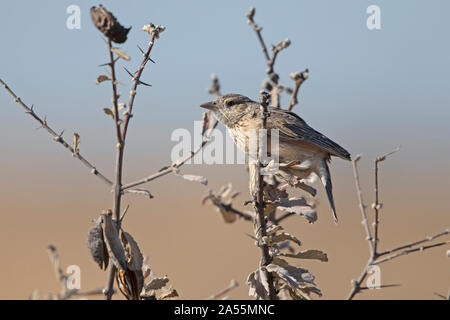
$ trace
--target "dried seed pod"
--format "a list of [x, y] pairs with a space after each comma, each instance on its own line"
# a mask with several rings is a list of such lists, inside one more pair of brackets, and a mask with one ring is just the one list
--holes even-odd
[[131, 28], [126, 28], [121, 25], [117, 20], [113, 14], [107, 10], [100, 4], [99, 7], [95, 7], [95, 6], [90, 9], [91, 17], [93, 23], [99, 31], [101, 31], [107, 38], [116, 43], [124, 43], [127, 39], [127, 35]]

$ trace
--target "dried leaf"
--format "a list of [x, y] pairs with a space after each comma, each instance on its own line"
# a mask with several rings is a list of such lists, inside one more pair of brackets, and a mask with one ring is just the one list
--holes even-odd
[[295, 254], [285, 253], [279, 253], [280, 256], [291, 257], [289, 258], [308, 259], [314, 259], [319, 260], [323, 262], [327, 262], [328, 261], [327, 254], [319, 250], [315, 250], [311, 249], [312, 250], [307, 250], [299, 252]]
[[247, 279], [247, 283], [249, 287], [249, 296], [253, 297], [257, 299], [265, 300], [267, 299], [269, 295], [269, 291], [267, 285], [267, 281], [264, 281], [265, 277], [264, 278], [264, 273], [261, 269], [257, 269], [257, 270], [249, 274], [248, 278]]
[[310, 284], [315, 285], [314, 281], [315, 277], [307, 270], [302, 268], [290, 265], [286, 265], [288, 266], [283, 266], [289, 273], [291, 276], [295, 278], [297, 282], [301, 283], [301, 282]]
[[317, 219], [317, 212], [313, 208], [313, 207], [306, 202], [305, 198], [301, 197], [300, 198], [296, 197], [288, 198], [283, 198], [271, 203], [277, 206], [281, 211], [292, 212], [297, 214], [303, 216], [311, 223], [315, 222]]
[[131, 59], [126, 53], [122, 51], [117, 48], [113, 48], [112, 51], [115, 53], [121, 58], [127, 61], [130, 61]]
[[112, 262], [118, 269], [127, 270], [127, 260], [125, 255], [125, 251], [123, 247], [119, 237], [119, 233], [116, 227], [116, 225], [112, 218], [111, 214], [102, 214], [103, 220], [104, 239], [107, 246], [109, 257]]
[[313, 196], [315, 196], [317, 192], [316, 189], [302, 182], [294, 175], [282, 170], [278, 170], [276, 174], [276, 175], [282, 179], [286, 182], [291, 186], [294, 187], [299, 188], [309, 193]]
[[73, 139], [73, 143], [74, 155], [79, 153], [80, 139], [80, 137], [78, 133], [74, 133]]
[[289, 241], [286, 241], [282, 242], [277, 245], [279, 250], [283, 250], [286, 249], [291, 253], [295, 253], [295, 249], [291, 246], [291, 242]]
[[275, 234], [277, 232], [283, 229], [284, 228], [280, 225], [272, 224], [266, 227], [266, 234], [269, 235]]
[[205, 133], [208, 137], [209, 136], [211, 132], [210, 130], [214, 127], [214, 122], [215, 124], [213, 113], [212, 111], [207, 111], [209, 112], [203, 112], [202, 115], [202, 121], [201, 119], [202, 125], [202, 136], [205, 136]]
[[269, 184], [268, 183], [264, 190], [269, 200], [274, 201], [278, 200], [281, 198], [287, 198], [288, 196], [286, 189], [288, 185], [289, 184], [284, 184], [280, 186], [273, 186]]
[[274, 235], [271, 238], [271, 242], [273, 243], [277, 243], [289, 240], [295, 243], [300, 246], [301, 246], [301, 241], [296, 237], [288, 233], [284, 232], [282, 232], [282, 233]]
[[279, 265], [275, 264], [270, 264], [265, 267], [267, 271], [271, 272], [275, 274], [287, 284], [292, 288], [295, 289], [299, 287], [299, 285], [294, 277], [289, 274], [289, 271]]
[[111, 109], [107, 108], [103, 108], [104, 113], [110, 116], [111, 116], [112, 119], [115, 119], [114, 113]]
[[277, 258], [273, 258], [272, 261], [273, 264], [276, 264], [282, 267], [288, 266], [289, 264], [286, 260], [276, 257]]
[[179, 296], [177, 291], [174, 289], [169, 289], [168, 292], [165, 293], [160, 296], [160, 299], [167, 299], [177, 297]]
[[209, 189], [207, 194], [204, 197], [201, 202], [202, 206], [203, 205], [207, 202], [206, 201], [214, 198], [214, 195], [211, 189]]
[[166, 277], [162, 278], [155, 278], [150, 281], [145, 287], [145, 291], [146, 293], [152, 290], [157, 290], [161, 289], [166, 286], [169, 281], [170, 280]]
[[97, 85], [105, 81], [107, 81], [111, 80], [108, 76], [104, 75], [101, 75], [97, 77], [96, 83]]
[[225, 223], [232, 223], [236, 221], [237, 219], [237, 215], [234, 213], [227, 210], [223, 207], [217, 207], [217, 208], [220, 212], [221, 213]]
[[206, 186], [208, 183], [207, 179], [206, 178], [202, 176], [192, 175], [181, 175], [182, 178], [186, 180], [194, 182], [198, 182]]
[[130, 234], [122, 230], [121, 234], [121, 238], [127, 260], [127, 265], [128, 269], [136, 271], [142, 270], [143, 262], [143, 256], [136, 241], [134, 239]]
[[87, 239], [87, 246], [94, 260], [99, 266], [102, 269], [106, 269], [108, 265], [109, 259], [108, 253], [106, 245], [104, 241], [102, 223], [101, 225], [102, 218], [100, 217], [95, 220], [91, 228], [89, 229]]
[[137, 189], [127, 189], [126, 192], [128, 193], [132, 193], [136, 194], [143, 195], [149, 198], [149, 199], [153, 199], [154, 198], [150, 191], [143, 189], [139, 189], [135, 188]]
[[56, 274], [59, 281], [62, 281], [64, 278], [64, 274], [60, 266], [60, 262], [59, 255], [55, 246], [51, 245], [47, 246], [47, 248], [49, 251], [49, 257], [52, 264], [54, 268], [55, 274]]

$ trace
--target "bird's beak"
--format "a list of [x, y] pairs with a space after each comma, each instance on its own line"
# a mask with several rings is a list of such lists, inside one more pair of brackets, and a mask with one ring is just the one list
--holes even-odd
[[208, 102], [200, 105], [200, 107], [213, 111], [217, 110], [217, 106], [211, 101], [212, 102]]

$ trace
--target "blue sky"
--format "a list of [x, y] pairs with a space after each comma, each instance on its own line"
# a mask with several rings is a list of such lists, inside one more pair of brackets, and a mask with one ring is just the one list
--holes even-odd
[[[382, 1], [261, 1], [102, 1], [103, 5], [114, 13], [124, 26], [133, 26], [127, 42], [122, 47], [133, 59], [123, 63], [128, 69], [135, 70], [141, 60], [136, 44], [144, 48], [149, 37], [139, 29], [150, 21], [167, 27], [154, 49], [152, 56], [157, 63], [148, 67], [142, 79], [154, 86], [138, 93], [131, 132], [135, 140], [129, 144], [152, 143], [155, 139], [154, 130], [159, 130], [158, 138], [170, 137], [171, 130], [180, 127], [193, 128], [192, 122], [200, 117], [199, 104], [210, 99], [206, 91], [213, 71], [221, 79], [223, 93], [234, 92], [256, 98], [265, 75], [264, 60], [254, 33], [246, 23], [245, 14], [251, 6], [257, 6], [255, 21], [264, 27], [263, 34], [267, 43], [275, 43], [288, 37], [293, 44], [280, 54], [276, 66], [283, 84], [290, 84], [289, 73], [310, 68], [310, 77], [301, 89], [299, 106], [294, 109], [309, 123], [355, 153], [362, 152], [373, 156], [403, 144], [409, 162], [418, 164], [430, 153], [448, 152], [450, 85], [448, 78], [450, 70], [450, 45], [448, 39], [448, 16], [450, 1]], [[60, 129], [92, 136], [92, 144], [110, 137], [111, 124], [100, 109], [110, 104], [110, 88], [108, 84], [94, 85], [97, 75], [105, 72], [97, 66], [107, 61], [106, 50], [100, 34], [90, 22], [89, 8], [100, 3], [92, 1], [78, 1], [82, 11], [81, 30], [66, 29], [66, 8], [77, 1], [3, 1], [0, 16], [0, 26], [2, 30], [2, 58], [0, 62], [0, 76], [27, 102], [36, 104], [37, 111], [46, 114]], [[35, 126], [13, 107], [10, 98], [0, 91], [0, 103], [3, 115], [1, 135], [28, 136]], [[371, 31], [366, 28], [366, 9], [371, 3], [381, 7], [381, 30]], [[118, 75], [123, 84], [120, 88], [126, 102], [130, 83], [126, 72], [119, 68]], [[434, 157], [437, 166], [447, 163], [439, 157]], [[157, 145], [166, 152], [171, 148]]]

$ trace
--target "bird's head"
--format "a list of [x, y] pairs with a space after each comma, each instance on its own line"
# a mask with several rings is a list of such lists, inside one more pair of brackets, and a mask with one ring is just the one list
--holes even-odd
[[251, 111], [251, 109], [255, 107], [256, 103], [247, 97], [237, 94], [226, 94], [218, 97], [213, 101], [202, 104], [201, 107], [213, 111], [218, 120], [228, 127], [232, 125], [240, 118]]

